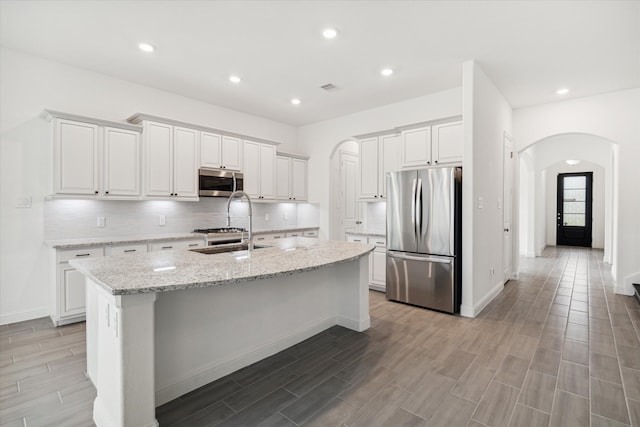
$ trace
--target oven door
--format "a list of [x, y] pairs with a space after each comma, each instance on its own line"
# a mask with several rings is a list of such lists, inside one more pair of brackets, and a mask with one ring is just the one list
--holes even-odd
[[243, 177], [241, 173], [223, 170], [211, 169], [199, 169], [199, 195], [206, 197], [226, 197], [230, 195], [235, 191], [243, 189]]

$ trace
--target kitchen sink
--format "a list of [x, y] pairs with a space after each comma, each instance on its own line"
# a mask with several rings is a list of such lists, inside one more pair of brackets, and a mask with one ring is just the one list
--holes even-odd
[[[208, 255], [233, 252], [246, 251], [248, 250], [248, 244], [244, 243], [242, 244], [220, 245], [209, 246], [201, 248], [190, 249], [190, 251]], [[254, 250], [264, 248], [271, 247], [266, 245], [260, 245], [254, 244]]]

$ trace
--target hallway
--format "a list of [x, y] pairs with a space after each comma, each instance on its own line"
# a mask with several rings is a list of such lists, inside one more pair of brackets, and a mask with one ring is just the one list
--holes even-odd
[[[633, 298], [614, 294], [609, 267], [602, 263], [602, 251], [579, 248], [547, 248], [540, 258], [521, 258], [520, 280], [509, 282], [502, 293], [475, 319], [462, 318], [387, 301], [381, 293], [370, 291], [372, 328], [361, 334], [335, 326], [297, 345], [157, 408], [160, 425], [287, 426], [527, 426], [640, 426], [640, 306]], [[30, 426], [44, 425], [91, 426], [91, 405], [96, 392], [82, 373], [85, 368], [84, 323], [54, 329], [47, 318], [0, 327], [0, 426]]]

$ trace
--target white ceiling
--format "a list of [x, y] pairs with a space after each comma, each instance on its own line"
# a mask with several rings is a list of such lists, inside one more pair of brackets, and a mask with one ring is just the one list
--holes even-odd
[[[562, 99], [591, 95], [640, 86], [640, 2], [636, 1], [206, 1], [57, 1], [1, 0], [0, 5], [0, 43], [5, 46], [94, 71], [294, 125], [301, 125], [460, 86], [462, 61], [476, 59], [514, 108], [557, 101], [556, 89], [567, 86], [572, 91]], [[320, 33], [325, 26], [335, 26], [340, 32], [335, 40], [325, 40]], [[158, 47], [155, 53], [143, 54], [136, 45], [144, 40]], [[381, 77], [379, 70], [391, 66], [396, 72], [389, 78]], [[227, 80], [231, 73], [241, 76], [242, 84], [234, 85]], [[340, 90], [325, 92], [319, 86], [333, 82]], [[294, 107], [289, 101], [299, 96], [303, 104]]]

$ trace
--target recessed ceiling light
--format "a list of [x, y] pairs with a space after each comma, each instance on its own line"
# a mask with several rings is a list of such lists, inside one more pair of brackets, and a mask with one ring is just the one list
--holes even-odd
[[337, 35], [337, 30], [334, 28], [327, 28], [323, 30], [323, 37], [327, 39], [334, 39]]
[[156, 48], [152, 45], [148, 43], [139, 43], [138, 48], [139, 46], [139, 49], [145, 52], [147, 52], [149, 53], [154, 51], [155, 49]]
[[236, 75], [232, 75], [229, 77], [229, 81], [236, 84], [240, 83], [241, 81], [240, 77], [239, 77]]
[[560, 89], [559, 89], [555, 92], [559, 95], [566, 95], [569, 91], [569, 89], [567, 88], [562, 88]]
[[301, 102], [301, 100], [297, 98], [293, 98], [292, 100], [291, 98], [291, 103], [294, 105], [299, 105]]
[[570, 159], [571, 160], [566, 160], [566, 163], [569, 165], [574, 166], [580, 163], [582, 161], [578, 160], [574, 160]]
[[384, 76], [391, 76], [393, 73], [394, 72], [393, 69], [389, 68], [385, 68], [381, 70], [381, 74]]

